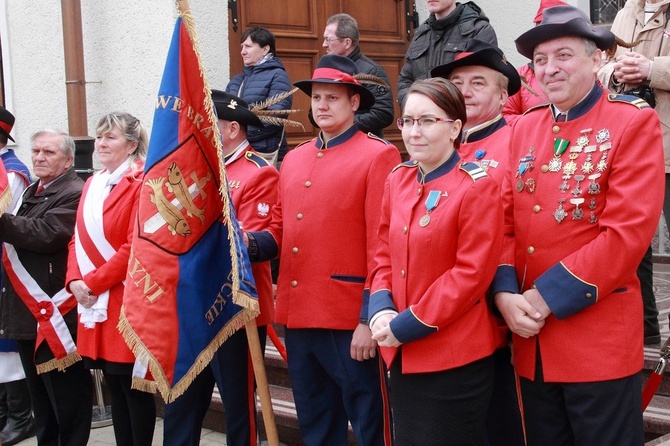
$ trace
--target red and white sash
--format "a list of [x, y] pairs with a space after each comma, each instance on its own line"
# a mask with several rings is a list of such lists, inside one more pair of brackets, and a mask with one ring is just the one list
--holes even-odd
[[75, 307], [77, 303], [76, 299], [63, 288], [51, 298], [39, 285], [22, 264], [13, 245], [4, 242], [3, 259], [3, 264], [13, 288], [37, 320], [37, 333], [36, 348], [45, 340], [56, 358], [46, 363], [36, 365], [38, 373], [43, 373], [54, 369], [63, 370], [68, 366], [81, 359], [76, 350], [76, 345], [70, 333], [62, 315], [67, 313]]
[[[108, 261], [117, 252], [106, 239], [103, 228], [103, 207], [105, 198], [110, 194], [111, 186], [118, 183], [130, 166], [131, 161], [127, 160], [111, 174], [106, 170], [96, 173], [91, 179], [83, 197], [83, 205], [75, 229], [75, 247], [78, 266], [83, 276], [96, 269]], [[107, 320], [107, 312], [109, 300], [109, 291], [107, 290], [98, 295], [96, 303], [88, 309], [78, 304], [78, 312], [80, 316], [80, 322], [87, 328], [93, 328], [95, 324]]]

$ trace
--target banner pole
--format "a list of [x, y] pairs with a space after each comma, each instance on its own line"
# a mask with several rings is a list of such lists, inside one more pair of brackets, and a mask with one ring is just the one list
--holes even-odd
[[245, 327], [257, 385], [257, 389], [261, 404], [262, 413], [267, 439], [269, 446], [279, 446], [279, 440], [269, 389], [265, 367], [264, 360], [262, 353], [255, 319], [246, 323]]

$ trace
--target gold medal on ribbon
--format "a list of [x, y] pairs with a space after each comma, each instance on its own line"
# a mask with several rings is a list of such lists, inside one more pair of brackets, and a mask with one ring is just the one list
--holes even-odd
[[431, 221], [430, 212], [434, 210], [437, 206], [439, 202], [441, 195], [441, 191], [435, 190], [431, 190], [429, 193], [427, 198], [425, 202], [425, 206], [427, 211], [426, 215], [422, 216], [419, 221], [419, 225], [422, 227], [426, 227]]

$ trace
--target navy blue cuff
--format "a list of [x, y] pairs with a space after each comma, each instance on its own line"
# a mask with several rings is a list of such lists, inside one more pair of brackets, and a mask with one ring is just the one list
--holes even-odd
[[368, 310], [370, 298], [370, 294], [369, 289], [364, 289], [363, 294], [363, 298], [362, 305], [359, 318], [360, 323], [368, 324], [369, 320], [369, 312]]
[[515, 268], [510, 265], [500, 265], [497, 269], [493, 280], [489, 288], [491, 296], [493, 296], [499, 292], [508, 292], [516, 294], [520, 292]]
[[584, 282], [580, 280], [564, 267], [562, 263], [558, 263], [537, 278], [534, 284], [553, 313], [559, 319], [563, 319], [576, 313], [596, 303], [598, 295], [598, 291], [596, 286]]
[[374, 292], [369, 298], [368, 309], [368, 315], [373, 316], [380, 311], [387, 309], [398, 311], [393, 301], [392, 297], [392, 293], [388, 290], [384, 289], [379, 291]]
[[278, 253], [278, 246], [276, 241], [272, 235], [267, 231], [256, 231], [247, 233], [249, 240], [249, 253], [250, 261], [254, 263], [257, 262], [262, 262], [271, 260], [277, 257]]
[[398, 341], [405, 343], [417, 340], [427, 336], [437, 331], [437, 327], [428, 326], [419, 320], [413, 313], [410, 308], [409, 308], [398, 314], [391, 322], [390, 325], [391, 330]]

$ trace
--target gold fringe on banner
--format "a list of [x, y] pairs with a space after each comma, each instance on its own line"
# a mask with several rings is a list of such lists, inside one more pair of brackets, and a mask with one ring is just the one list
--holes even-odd
[[46, 362], [36, 365], [37, 373], [40, 374], [48, 372], [53, 370], [64, 371], [68, 367], [73, 364], [83, 359], [76, 351], [62, 358], [58, 359], [54, 358]]

